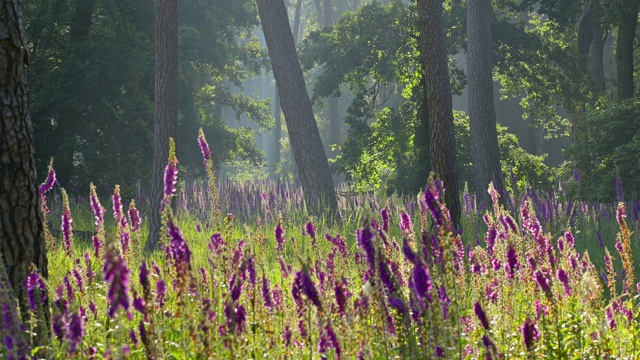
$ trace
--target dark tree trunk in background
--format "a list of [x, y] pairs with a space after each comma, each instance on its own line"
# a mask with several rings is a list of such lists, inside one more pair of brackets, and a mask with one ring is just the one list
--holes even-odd
[[[330, 145], [336, 144], [341, 141], [341, 129], [339, 109], [339, 101], [337, 97], [332, 96], [327, 99], [328, 118], [330, 125], [331, 135], [329, 141]], [[333, 17], [333, 7], [332, 0], [324, 0], [324, 23], [325, 27], [330, 27], [334, 24]]]
[[[604, 94], [606, 90], [606, 85], [604, 65], [604, 46], [606, 38], [606, 32], [602, 25], [602, 21], [600, 0], [593, 0], [589, 3], [585, 4], [584, 12], [578, 23], [578, 35], [577, 47], [582, 61], [581, 65], [585, 68], [594, 87], [598, 95]], [[578, 142], [582, 135], [580, 124], [586, 115], [586, 107], [584, 107], [571, 116], [572, 126], [572, 140], [574, 144]], [[577, 165], [582, 170], [580, 164]]]
[[445, 200], [451, 215], [454, 228], [459, 228], [461, 214], [459, 192], [458, 177], [456, 167], [455, 136], [453, 120], [452, 97], [445, 40], [443, 16], [443, 0], [418, 0], [418, 10], [422, 51], [424, 58], [428, 103], [430, 156], [432, 169], [443, 182], [446, 189]]
[[321, 217], [325, 208], [335, 212], [337, 208], [337, 200], [327, 160], [317, 126], [297, 55], [293, 36], [283, 0], [257, 0], [263, 30], [274, 74], [281, 98], [281, 103], [298, 172], [308, 210], [316, 216]]
[[168, 161], [169, 145], [169, 137], [177, 139], [178, 115], [178, 27], [177, 10], [177, 0], [156, 0], [156, 52], [155, 75], [155, 87], [154, 100], [155, 104], [154, 119], [154, 153], [149, 223], [149, 235], [146, 245], [146, 250], [150, 251], [157, 248], [160, 236], [161, 216], [159, 211], [164, 191], [163, 173]]
[[468, 99], [471, 139], [471, 151], [474, 173], [474, 183], [479, 202], [485, 210], [491, 208], [491, 199], [487, 190], [488, 186], [492, 181], [499, 194], [504, 194], [500, 160], [493, 93], [492, 36], [491, 30], [492, 12], [492, 5], [491, 0], [467, 0], [467, 61]]
[[617, 95], [619, 102], [634, 97], [634, 85], [633, 76], [634, 68], [633, 57], [635, 34], [640, 0], [621, 0], [621, 9], [618, 30], [618, 34], [616, 48], [617, 88]]
[[[28, 319], [29, 305], [25, 283], [33, 263], [44, 280], [48, 278], [48, 267], [40, 200], [39, 196], [34, 154], [33, 126], [30, 117], [28, 99], [28, 89], [25, 72], [28, 65], [28, 47], [24, 37], [20, 10], [18, 0], [2, 0], [0, 11], [0, 111], [2, 118], [0, 122], [0, 249], [9, 281], [12, 287], [14, 296], [19, 300], [23, 320]], [[50, 315], [48, 302], [43, 305], [44, 323], [35, 338], [35, 346], [49, 344]]]
[[[274, 88], [274, 117], [275, 121], [274, 138], [274, 174], [277, 166], [281, 161], [281, 150], [282, 128], [282, 115], [279, 91], [276, 85]], [[299, 37], [302, 2], [302, 0], [297, 0], [295, 9], [293, 31], [294, 42], [297, 46]]]
[[274, 175], [278, 165], [281, 161], [281, 150], [282, 128], [282, 119], [280, 98], [277, 86], [277, 84], [274, 88], [274, 117], [275, 121], [274, 132], [274, 148], [273, 146], [274, 156], [273, 175]]

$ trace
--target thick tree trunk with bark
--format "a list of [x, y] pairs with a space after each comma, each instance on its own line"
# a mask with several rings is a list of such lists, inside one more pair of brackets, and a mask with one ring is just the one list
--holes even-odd
[[327, 160], [314, 116], [296, 51], [294, 39], [283, 0], [257, 0], [258, 8], [267, 45], [274, 75], [281, 99], [281, 104], [287, 126], [289, 137], [308, 210], [313, 214], [320, 217], [324, 214], [324, 208], [333, 211], [337, 211], [337, 200]]
[[[0, 4], [0, 195], [0, 249], [9, 281], [22, 310], [22, 320], [28, 319], [29, 304], [25, 284], [32, 263], [45, 280], [48, 276], [48, 267], [42, 215], [35, 168], [33, 129], [29, 111], [28, 96], [28, 89], [25, 72], [28, 65], [28, 48], [24, 36], [20, 10], [18, 0], [3, 0]], [[48, 301], [43, 305], [44, 318], [35, 340], [36, 346], [48, 344], [50, 314]]]
[[634, 84], [633, 77], [634, 67], [633, 58], [634, 44], [639, 6], [640, 6], [640, 0], [622, 0], [621, 8], [625, 10], [620, 12], [616, 50], [617, 88], [617, 95], [619, 102], [634, 97]]
[[178, 113], [178, 36], [177, 0], [156, 0], [156, 53], [155, 76], [155, 88], [154, 99], [155, 103], [154, 120], [154, 153], [149, 223], [149, 235], [146, 245], [146, 250], [150, 251], [157, 248], [160, 236], [161, 219], [160, 208], [164, 190], [163, 173], [168, 161], [169, 147], [169, 137], [177, 139]]
[[432, 169], [443, 182], [446, 189], [445, 200], [455, 228], [459, 227], [461, 214], [458, 179], [456, 164], [455, 138], [453, 121], [452, 98], [445, 39], [443, 16], [443, 0], [418, 0], [418, 10], [422, 51], [424, 57], [428, 104], [429, 124], [429, 138]]
[[479, 203], [486, 209], [491, 208], [491, 199], [487, 190], [488, 186], [492, 181], [499, 194], [504, 194], [499, 153], [493, 93], [492, 60], [492, 35], [491, 31], [492, 11], [492, 5], [491, 0], [467, 0], [467, 61], [468, 99], [471, 139], [471, 151], [474, 173], [474, 181]]
[[[332, 96], [327, 99], [328, 118], [329, 120], [331, 133], [330, 142], [331, 145], [339, 143], [342, 139], [341, 138], [341, 129], [339, 109], [339, 98]], [[333, 16], [333, 7], [332, 0], [324, 0], [324, 23], [325, 27], [330, 27], [334, 25]]]

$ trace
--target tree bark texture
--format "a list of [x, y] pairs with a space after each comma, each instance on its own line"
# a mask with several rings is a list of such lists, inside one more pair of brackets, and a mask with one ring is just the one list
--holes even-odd
[[620, 16], [618, 30], [616, 49], [617, 89], [617, 95], [619, 102], [634, 97], [634, 87], [633, 74], [634, 70], [633, 57], [634, 44], [639, 6], [640, 0], [622, 0]]
[[418, 11], [422, 51], [424, 58], [428, 105], [429, 127], [429, 139], [432, 170], [444, 183], [446, 189], [445, 201], [450, 212], [454, 228], [458, 228], [460, 223], [460, 205], [458, 177], [456, 167], [455, 139], [452, 106], [452, 98], [445, 39], [443, 16], [443, 0], [418, 0]]
[[491, 199], [487, 190], [488, 186], [492, 181], [499, 194], [504, 194], [504, 188], [502, 179], [493, 93], [492, 36], [491, 30], [492, 14], [492, 5], [491, 0], [467, 0], [467, 67], [468, 89], [468, 101], [471, 137], [471, 152], [473, 164], [475, 189], [478, 196], [478, 200], [485, 210], [491, 208]]
[[[331, 135], [330, 140], [330, 144], [338, 144], [341, 140], [341, 129], [339, 109], [339, 98], [332, 96], [327, 99], [328, 118], [330, 125], [330, 131]], [[324, 0], [324, 23], [325, 27], [329, 27], [333, 26], [334, 22], [333, 17], [333, 7], [332, 0]]]
[[[48, 278], [48, 266], [41, 208], [36, 173], [33, 128], [29, 112], [28, 89], [25, 72], [28, 65], [28, 48], [24, 36], [20, 10], [18, 0], [3, 0], [0, 4], [0, 110], [2, 117], [0, 124], [0, 248], [9, 281], [22, 310], [22, 319], [27, 320], [29, 306], [25, 284], [32, 263], [44, 279]], [[48, 330], [43, 330], [36, 337], [36, 346], [48, 343]], [[49, 329], [49, 306], [48, 302], [43, 305], [44, 315], [44, 329]]]
[[274, 75], [281, 99], [281, 104], [284, 115], [298, 173], [303, 190], [308, 211], [319, 217], [323, 215], [325, 208], [335, 212], [337, 208], [337, 201], [334, 187], [317, 125], [314, 116], [296, 51], [294, 39], [283, 0], [257, 0], [258, 9]]
[[149, 235], [146, 246], [147, 251], [157, 248], [160, 236], [161, 216], [159, 211], [164, 191], [163, 173], [168, 161], [169, 147], [169, 137], [177, 139], [178, 115], [178, 29], [177, 0], [156, 0], [156, 51], [154, 99], [155, 103], [154, 116], [154, 152], [149, 223]]

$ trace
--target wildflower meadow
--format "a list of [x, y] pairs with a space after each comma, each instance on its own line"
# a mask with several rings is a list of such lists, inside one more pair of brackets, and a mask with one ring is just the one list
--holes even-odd
[[[8, 360], [36, 355], [54, 359], [259, 359], [571, 359], [640, 358], [637, 270], [633, 260], [637, 258], [638, 199], [625, 202], [623, 194], [615, 205], [573, 201], [557, 188], [544, 193], [514, 186], [502, 195], [489, 186], [493, 207], [479, 210], [473, 195], [465, 192], [462, 226], [454, 231], [443, 197], [445, 190], [437, 179], [425, 179], [425, 190], [415, 196], [356, 194], [339, 188], [340, 213], [330, 218], [308, 218], [299, 185], [287, 182], [238, 183], [216, 179], [208, 145], [201, 131], [199, 139], [208, 181], [181, 182], [178, 163], [173, 146], [165, 173], [161, 249], [150, 254], [143, 251], [146, 238], [145, 218], [135, 201], [125, 202], [117, 185], [109, 198], [100, 199], [93, 183], [87, 196], [70, 196], [57, 186], [53, 166], [40, 189], [47, 225], [49, 276], [47, 282], [35, 271], [26, 281], [31, 318], [21, 322], [14, 300], [8, 296], [6, 270], [0, 268], [0, 291], [3, 319], [0, 326], [6, 335], [1, 355]], [[44, 348], [32, 348], [34, 335], [49, 332], [52, 343]], [[50, 307], [51, 329], [42, 326], [43, 303]]]

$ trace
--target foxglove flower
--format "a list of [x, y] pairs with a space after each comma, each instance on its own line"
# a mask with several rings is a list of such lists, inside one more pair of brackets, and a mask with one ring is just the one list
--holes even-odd
[[169, 257], [175, 268], [178, 275], [183, 276], [187, 276], [191, 269], [191, 252], [186, 242], [183, 237], [182, 231], [170, 220], [167, 225], [168, 225], [167, 230], [171, 240], [167, 250]]
[[413, 289], [418, 296], [419, 300], [429, 299], [429, 294], [432, 290], [432, 286], [431, 281], [427, 268], [420, 263], [417, 263], [414, 267], [412, 274], [412, 281]]
[[281, 219], [279, 219], [277, 224], [274, 230], [275, 238], [276, 240], [278, 251], [282, 251], [286, 240], [284, 234], [285, 234], [285, 230], [281, 223]]
[[[33, 271], [27, 278], [26, 287], [27, 285], [27, 294], [29, 305], [30, 310], [34, 312], [37, 311], [38, 303], [45, 304], [47, 299], [46, 294], [46, 288], [44, 282], [37, 272]], [[37, 289], [41, 292], [39, 294], [40, 298], [38, 298], [38, 294], [36, 292]], [[40, 299], [40, 301], [37, 300]]]
[[486, 314], [482, 308], [479, 302], [475, 302], [474, 307], [474, 312], [475, 314], [478, 318], [482, 326], [485, 330], [489, 330], [490, 329], [488, 320]]
[[211, 156], [212, 154], [203, 132], [202, 128], [200, 128], [199, 133], [198, 140], [203, 158], [205, 169], [206, 170], [210, 170], [208, 169], [212, 166], [211, 163], [212, 159]]
[[303, 268], [303, 270], [296, 273], [296, 277], [299, 278], [299, 283], [302, 291], [306, 296], [318, 309], [322, 310], [322, 305], [318, 293], [312, 280], [309, 275], [308, 270]]
[[528, 351], [532, 351], [533, 343], [538, 340], [540, 336], [539, 332], [536, 328], [535, 323], [528, 318], [526, 318], [525, 322], [521, 328], [521, 333], [523, 337], [523, 341], [527, 350]]
[[386, 234], [387, 233], [389, 232], [389, 223], [390, 217], [387, 208], [383, 208], [380, 212], [381, 217], [382, 221], [382, 228]]
[[520, 265], [518, 261], [518, 255], [516, 251], [512, 245], [509, 245], [506, 256], [507, 256], [507, 263], [508, 277], [509, 279], [513, 279], [515, 272], [519, 269]]
[[56, 182], [56, 174], [53, 168], [52, 163], [53, 165], [53, 160], [51, 160], [49, 167], [48, 165], [48, 170], [47, 177], [43, 183], [39, 186], [39, 193], [45, 202], [46, 200], [46, 193], [52, 189]]
[[63, 248], [67, 256], [71, 256], [71, 252], [72, 224], [73, 220], [70, 209], [68, 197], [66, 191], [62, 188], [63, 213], [61, 219], [61, 228], [63, 236]]
[[115, 254], [112, 250], [107, 253], [105, 264], [103, 269], [105, 281], [109, 284], [108, 297], [109, 308], [108, 313], [109, 317], [113, 318], [116, 311], [120, 308], [128, 311], [130, 305], [128, 292], [129, 290], [129, 271], [121, 255]]
[[81, 316], [74, 312], [71, 316], [67, 329], [66, 336], [69, 341], [70, 345], [70, 353], [73, 354], [78, 345], [82, 340], [84, 336], [84, 327], [83, 320]]
[[406, 212], [402, 211], [400, 215], [400, 227], [404, 235], [413, 231], [413, 224], [410, 217]]
[[156, 301], [159, 307], [162, 308], [164, 307], [166, 290], [166, 284], [164, 280], [158, 280], [156, 283]]
[[114, 192], [112, 196], [112, 202], [113, 212], [115, 220], [116, 225], [123, 229], [122, 223], [124, 219], [123, 207], [121, 198], [120, 193], [120, 189], [119, 185], [115, 185]]
[[164, 194], [165, 198], [175, 195], [177, 190], [178, 174], [178, 161], [175, 154], [175, 144], [174, 139], [170, 138], [169, 160], [164, 172]]
[[437, 291], [438, 297], [440, 301], [442, 309], [443, 319], [446, 319], [448, 315], [448, 309], [451, 302], [451, 301], [447, 294], [446, 288], [443, 284]]
[[569, 283], [569, 277], [567, 273], [561, 268], [560, 267], [557, 271], [557, 275], [556, 273], [558, 279], [563, 285], [565, 293], [567, 296], [571, 296], [571, 291]]
[[371, 271], [375, 271], [375, 247], [373, 242], [376, 236], [371, 232], [371, 227], [367, 226], [362, 229], [357, 229], [356, 233], [358, 245], [364, 252]]
[[262, 281], [262, 294], [265, 306], [266, 307], [270, 309], [274, 308], [273, 307], [273, 303], [271, 297], [271, 293], [269, 289], [268, 282], [266, 276], [263, 276]]
[[94, 184], [90, 182], [90, 203], [91, 207], [95, 220], [95, 225], [98, 230], [102, 226], [104, 219], [104, 215], [106, 211], [104, 207], [101, 204], [98, 198]]
[[310, 221], [308, 221], [305, 226], [305, 230], [309, 236], [313, 239], [315, 239], [316, 235], [316, 231], [317, 229], [315, 225]]
[[607, 306], [605, 310], [605, 313], [609, 327], [612, 330], [614, 330], [616, 326], [616, 324], [613, 311], [611, 306]]
[[534, 275], [535, 280], [536, 282], [545, 293], [550, 293], [551, 289], [549, 280], [545, 273], [544, 274], [541, 270], [537, 270]]
[[139, 210], [135, 207], [135, 203], [133, 199], [130, 203], [128, 211], [129, 220], [131, 227], [132, 232], [136, 232], [140, 231], [141, 227], [141, 220], [139, 212]]

